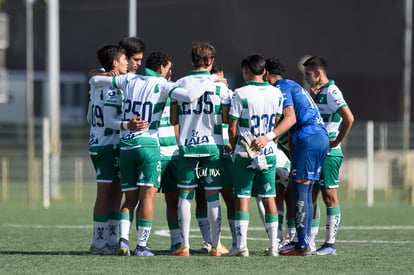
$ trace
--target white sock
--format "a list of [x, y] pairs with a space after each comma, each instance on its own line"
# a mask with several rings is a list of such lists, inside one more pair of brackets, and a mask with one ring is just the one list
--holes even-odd
[[262, 198], [258, 197], [256, 197], [256, 203], [258, 208], [259, 216], [264, 226], [265, 222], [265, 209], [264, 207]]
[[119, 221], [120, 220], [109, 219], [108, 222], [108, 228], [107, 226], [108, 234], [108, 244], [111, 245], [117, 245], [118, 243], [119, 222]]
[[148, 241], [150, 235], [151, 229], [153, 227], [142, 226], [138, 226], [137, 235], [137, 240], [138, 238], [137, 245], [138, 245], [142, 247], [147, 247]]
[[246, 248], [247, 246], [247, 234], [249, 222], [249, 220], [235, 220], [235, 224], [237, 240], [237, 246], [235, 246], [239, 249]]
[[185, 199], [184, 199], [180, 197], [179, 199], [177, 212], [178, 210], [178, 219], [180, 227], [181, 241], [181, 247], [190, 247], [189, 240], [190, 227], [191, 219], [191, 200]]
[[269, 248], [276, 249], [278, 248], [279, 241], [278, 238], [278, 222], [272, 222], [268, 223], [265, 223], [265, 227], [269, 237]]
[[340, 212], [339, 214], [333, 215], [327, 215], [326, 230], [326, 240], [325, 242], [330, 244], [334, 244], [336, 240], [336, 237], [337, 231], [339, 227], [341, 216]]
[[94, 221], [94, 227], [93, 236], [92, 245], [97, 248], [102, 248], [106, 245], [107, 241], [107, 230], [105, 230], [108, 226], [108, 222], [100, 222]]
[[222, 219], [220, 201], [216, 200], [211, 202], [207, 202], [208, 212], [208, 220], [210, 225], [210, 229], [211, 239], [212, 246], [218, 248], [220, 245], [221, 230], [222, 224]]
[[128, 220], [121, 219], [119, 222], [119, 232], [120, 238], [122, 238], [128, 240], [129, 240], [129, 236], [131, 223], [128, 218]]
[[317, 250], [316, 249], [316, 237], [318, 233], [319, 227], [312, 227], [311, 230], [311, 232], [309, 244], [311, 251]]
[[197, 223], [201, 234], [204, 242], [206, 242], [212, 244], [211, 236], [209, 218], [208, 220], [208, 215], [207, 213], [207, 217], [197, 217]]

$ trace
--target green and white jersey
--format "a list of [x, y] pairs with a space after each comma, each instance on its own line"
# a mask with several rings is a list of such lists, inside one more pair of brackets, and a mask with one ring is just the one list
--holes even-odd
[[113, 88], [96, 88], [91, 86], [89, 93], [89, 104], [87, 118], [90, 125], [89, 148], [90, 151], [98, 152], [101, 150], [106, 150], [109, 148], [116, 148], [119, 143], [119, 131], [111, 129], [105, 126], [104, 119], [104, 110], [105, 106], [116, 107], [119, 111], [122, 105], [122, 93], [120, 90]]
[[[160, 123], [159, 122], [158, 134], [160, 146], [160, 150], [161, 160], [170, 160], [174, 156], [178, 156], [179, 153], [175, 135], [174, 126], [170, 122], [170, 98], [167, 98], [164, 109], [162, 113]], [[144, 73], [145, 76], [152, 76], [163, 77], [160, 74], [152, 70], [145, 68]]]
[[[269, 132], [275, 127], [275, 118], [282, 116], [283, 98], [282, 91], [266, 82], [258, 82], [248, 81], [246, 85], [235, 90], [229, 114], [231, 119], [238, 120], [238, 136], [245, 134], [250, 133], [256, 137], [267, 134]], [[271, 140], [262, 150], [265, 155], [268, 156], [275, 155], [276, 149], [276, 144]], [[242, 146], [237, 143], [234, 153], [244, 152], [245, 150]]]
[[[344, 99], [342, 93], [333, 80], [330, 80], [322, 89], [317, 95], [314, 100], [317, 105], [326, 127], [330, 140], [335, 140], [339, 132], [340, 127], [342, 120], [342, 118], [339, 113], [340, 110], [348, 105]], [[342, 156], [341, 144], [333, 148], [330, 148], [328, 154], [333, 155]]]
[[158, 131], [159, 137], [161, 157], [162, 160], [166, 160], [170, 159], [174, 156], [179, 156], [179, 151], [175, 135], [174, 126], [170, 122], [170, 99], [168, 98], [162, 115]]
[[122, 130], [121, 135], [120, 147], [124, 150], [137, 148], [143, 146], [159, 146], [158, 131], [162, 114], [168, 97], [185, 102], [190, 102], [195, 100], [205, 93], [206, 89], [216, 77], [212, 77], [196, 86], [193, 90], [189, 91], [180, 87], [175, 83], [167, 80], [155, 72], [152, 73], [159, 76], [146, 76], [129, 74], [111, 77], [105, 76], [94, 76], [88, 81], [91, 85], [96, 87], [103, 86], [111, 86], [123, 90], [125, 101], [123, 107], [122, 120], [126, 121], [138, 116], [142, 119], [148, 121], [149, 125], [146, 129], [140, 131]]
[[[216, 155], [223, 149], [222, 124], [221, 107], [230, 105], [230, 96], [227, 87], [222, 83], [216, 83], [210, 80], [210, 85], [205, 90], [204, 94], [195, 101], [188, 103], [179, 100], [173, 103], [178, 104], [179, 122], [180, 127], [179, 142], [180, 153], [186, 157], [200, 157]], [[209, 79], [211, 75], [209, 71], [191, 71], [190, 75], [177, 80], [177, 84], [190, 91], [200, 83]]]

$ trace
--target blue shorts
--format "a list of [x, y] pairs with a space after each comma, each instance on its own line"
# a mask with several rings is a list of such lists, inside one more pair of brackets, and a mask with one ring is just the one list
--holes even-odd
[[292, 180], [305, 179], [314, 181], [319, 180], [320, 175], [322, 166], [327, 154], [329, 146], [329, 141], [327, 135], [323, 133], [318, 133], [301, 139], [297, 139], [293, 145], [293, 148], [291, 164], [291, 174]]

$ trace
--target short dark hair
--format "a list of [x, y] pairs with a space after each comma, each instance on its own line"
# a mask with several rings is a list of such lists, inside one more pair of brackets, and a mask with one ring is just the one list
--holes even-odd
[[322, 69], [325, 71], [328, 69], [327, 62], [326, 63], [325, 59], [319, 56], [313, 56], [309, 58], [303, 63], [303, 66], [307, 67], [312, 70]]
[[241, 65], [242, 69], [246, 67], [250, 69], [252, 73], [256, 75], [260, 75], [264, 73], [266, 62], [264, 58], [261, 55], [257, 54], [251, 54], [242, 60]]
[[128, 37], [124, 38], [119, 42], [119, 46], [120, 46], [126, 50], [126, 55], [128, 59], [132, 57], [134, 55], [138, 53], [144, 52], [146, 48], [145, 44], [142, 39], [134, 36], [135, 37]]
[[160, 71], [158, 70], [162, 67], [160, 66], [166, 66], [170, 61], [172, 64], [172, 60], [165, 52], [159, 51], [155, 52], [153, 52], [150, 54], [146, 60], [145, 67], [154, 71]]
[[126, 55], [126, 53], [125, 49], [117, 45], [115, 45], [109, 44], [111, 45], [106, 45], [101, 48], [97, 51], [97, 56], [100, 63], [106, 71], [110, 71], [114, 68], [112, 66], [114, 60], [119, 60], [122, 54]]
[[271, 74], [275, 75], [279, 75], [283, 77], [285, 73], [285, 67], [284, 65], [279, 59], [275, 58], [268, 58], [267, 60], [266, 58], [266, 63], [265, 67], [267, 71]]
[[218, 63], [214, 63], [212, 69], [211, 68], [210, 73], [215, 74], [213, 73], [222, 72], [224, 71], [223, 67], [219, 64]]

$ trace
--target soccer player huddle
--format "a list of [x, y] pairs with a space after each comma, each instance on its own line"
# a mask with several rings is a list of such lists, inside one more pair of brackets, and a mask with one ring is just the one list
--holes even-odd
[[[222, 68], [215, 63], [216, 49], [209, 43], [194, 43], [191, 53], [192, 71], [175, 82], [171, 81], [173, 61], [164, 51], [153, 52], [146, 58], [143, 76], [135, 73], [142, 62], [146, 45], [139, 37], [126, 37], [118, 45], [105, 45], [96, 53], [103, 69], [90, 72], [90, 98], [87, 119], [90, 125], [89, 152], [96, 172], [97, 192], [93, 215], [94, 224], [91, 252], [96, 255], [120, 255], [155, 256], [148, 244], [153, 223], [154, 199], [157, 192], [165, 194], [166, 214], [170, 235], [170, 254], [176, 256], [189, 256], [193, 253], [203, 252], [213, 256], [249, 256], [247, 237], [250, 217], [249, 200], [254, 196], [269, 240], [265, 254], [269, 256], [336, 255], [335, 241], [341, 215], [337, 192], [339, 185], [339, 171], [343, 156], [340, 144], [350, 131], [354, 119], [351, 111], [334, 81], [327, 78], [327, 62], [320, 56], [309, 57], [304, 64], [305, 79], [310, 87], [309, 92], [292, 80], [284, 79], [284, 65], [276, 58], [265, 58], [258, 54], [250, 54], [240, 62], [244, 85], [232, 91], [228, 87]], [[203, 248], [196, 250], [190, 249], [191, 206], [194, 199], [196, 203], [196, 217], [203, 240]], [[320, 191], [326, 207], [326, 238], [320, 248], [316, 248], [315, 240], [319, 226], [320, 214], [317, 198]], [[222, 213], [220, 193], [226, 206], [228, 224], [232, 237], [232, 246], [228, 249], [221, 243]], [[137, 234], [137, 247], [130, 251], [130, 229], [135, 215]], [[286, 215], [286, 230], [282, 223]]]

